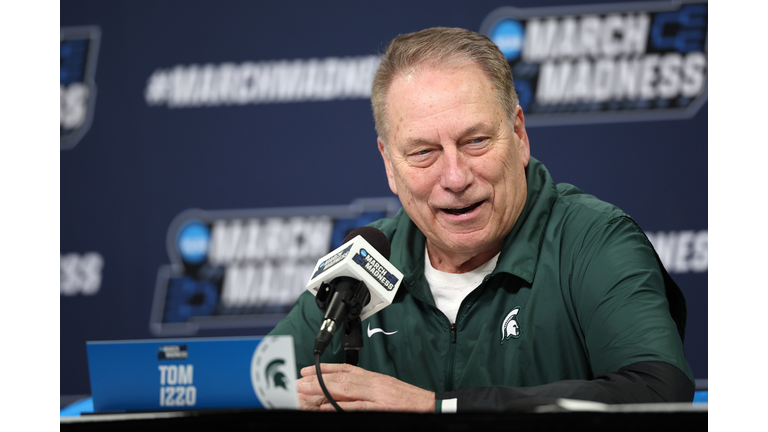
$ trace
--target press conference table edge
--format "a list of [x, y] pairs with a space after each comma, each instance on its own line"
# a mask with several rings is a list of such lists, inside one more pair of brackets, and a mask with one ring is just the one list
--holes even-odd
[[389, 412], [361, 412], [325, 413], [290, 410], [242, 409], [168, 411], [125, 413], [97, 413], [71, 417], [61, 417], [59, 430], [96, 430], [107, 427], [111, 430], [130, 429], [137, 427], [206, 427], [216, 425], [239, 429], [280, 430], [289, 425], [311, 424], [315, 430], [324, 430], [325, 421], [336, 416], [344, 416], [350, 421], [366, 425], [367, 430], [385, 430], [406, 425], [410, 428], [433, 427], [443, 422], [454, 430], [471, 430], [480, 426], [488, 430], [510, 428], [510, 421], [519, 426], [526, 425], [535, 426], [538, 430], [557, 429], [579, 422], [590, 425], [590, 430], [611, 430], [620, 426], [625, 430], [642, 430], [659, 424], [663, 421], [683, 421], [694, 430], [699, 427], [706, 428], [708, 423], [708, 404], [631, 404], [608, 406], [611, 411], [575, 410], [565, 410], [555, 407], [539, 407], [545, 412], [502, 412], [480, 411], [450, 414]]

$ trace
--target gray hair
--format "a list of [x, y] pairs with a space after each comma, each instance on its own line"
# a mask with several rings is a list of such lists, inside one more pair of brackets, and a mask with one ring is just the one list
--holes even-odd
[[511, 70], [505, 57], [494, 42], [485, 36], [465, 29], [457, 28], [436, 27], [398, 36], [388, 44], [373, 81], [371, 100], [376, 130], [387, 151], [388, 120], [386, 110], [386, 95], [393, 81], [402, 74], [413, 74], [420, 66], [436, 67], [459, 67], [471, 61], [483, 70], [495, 89], [496, 99], [506, 112], [511, 123], [519, 100], [514, 89]]

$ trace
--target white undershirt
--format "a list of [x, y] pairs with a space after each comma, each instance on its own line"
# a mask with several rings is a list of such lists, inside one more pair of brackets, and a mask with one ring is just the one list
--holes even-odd
[[449, 319], [451, 323], [455, 323], [459, 307], [464, 298], [471, 292], [480, 285], [486, 275], [490, 274], [495, 268], [500, 253], [496, 255], [487, 262], [476, 269], [466, 273], [457, 274], [440, 271], [435, 269], [431, 264], [428, 253], [425, 245], [425, 254], [424, 273], [431, 290], [436, 305]]

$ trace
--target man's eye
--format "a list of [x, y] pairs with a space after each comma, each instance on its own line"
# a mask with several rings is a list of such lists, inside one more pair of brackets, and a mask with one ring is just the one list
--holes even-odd
[[435, 149], [423, 149], [421, 150], [416, 150], [409, 154], [408, 160], [411, 165], [415, 167], [426, 167], [430, 165], [434, 162], [435, 156]]
[[425, 149], [421, 150], [414, 151], [409, 155], [415, 157], [428, 155], [428, 154], [432, 152], [432, 150], [428, 149]]

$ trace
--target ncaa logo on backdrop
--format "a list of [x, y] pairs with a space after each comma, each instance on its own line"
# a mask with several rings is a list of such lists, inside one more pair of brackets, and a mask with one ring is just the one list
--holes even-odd
[[527, 125], [534, 126], [691, 118], [707, 102], [707, 46], [708, 12], [706, 0], [590, 5], [521, 9], [510, 7], [502, 7], [490, 13], [481, 24], [480, 32], [496, 43], [509, 62]]
[[94, 26], [87, 27], [61, 28], [60, 37], [60, 149], [64, 150], [73, 148], [89, 129], [93, 118], [96, 94], [95, 76], [96, 64], [100, 40], [100, 29]]
[[198, 264], [202, 262], [207, 258], [211, 234], [208, 225], [198, 220], [193, 220], [184, 224], [179, 231], [177, 238], [177, 247], [182, 260], [187, 263], [194, 264]]

